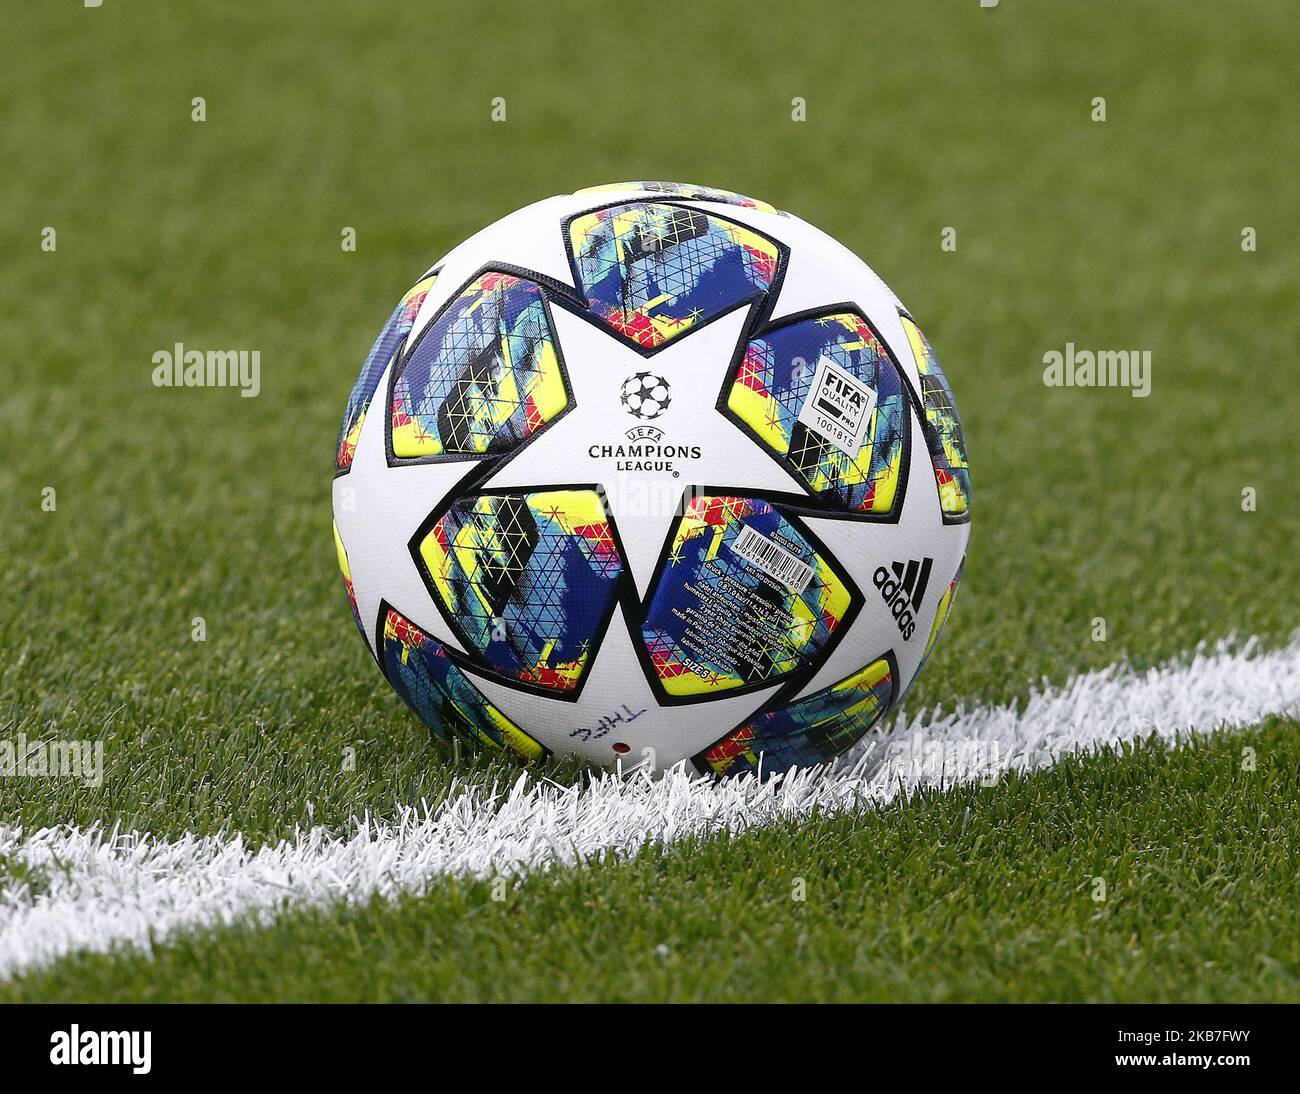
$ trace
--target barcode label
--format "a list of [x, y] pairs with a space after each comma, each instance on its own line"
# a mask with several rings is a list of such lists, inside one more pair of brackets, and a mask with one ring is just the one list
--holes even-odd
[[787, 586], [796, 593], [803, 593], [815, 573], [812, 567], [778, 544], [750, 526], [744, 525], [729, 547], [731, 551], [775, 580]]

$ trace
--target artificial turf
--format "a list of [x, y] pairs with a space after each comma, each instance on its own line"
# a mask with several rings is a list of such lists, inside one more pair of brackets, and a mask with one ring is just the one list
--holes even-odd
[[198, 932], [159, 947], [154, 956], [82, 955], [0, 987], [0, 1001], [446, 1001], [1300, 1001], [1300, 860], [1288, 833], [1300, 787], [1300, 723], [1275, 718], [1250, 734], [1226, 734], [1184, 749], [1149, 744], [1093, 757], [1071, 757], [1052, 769], [893, 803], [881, 809], [648, 850], [638, 857], [538, 874], [496, 889], [490, 880], [436, 882], [427, 893], [358, 907], [283, 914], [273, 925]]

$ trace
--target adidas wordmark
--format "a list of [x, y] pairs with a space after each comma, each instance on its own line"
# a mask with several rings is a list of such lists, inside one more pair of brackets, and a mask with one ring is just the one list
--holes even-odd
[[874, 571], [873, 580], [896, 623], [905, 641], [910, 640], [915, 630], [915, 617], [919, 613], [928, 582], [933, 562], [931, 556], [919, 561], [914, 559], [905, 562], [894, 561], [888, 569], [882, 565]]

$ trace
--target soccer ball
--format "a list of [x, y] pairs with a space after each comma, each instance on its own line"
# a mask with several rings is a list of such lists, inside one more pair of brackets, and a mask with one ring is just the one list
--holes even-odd
[[356, 625], [388, 682], [443, 742], [510, 751], [527, 761], [558, 753], [662, 769], [686, 760], [702, 773], [779, 772], [838, 757], [897, 703], [933, 648], [954, 601], [969, 533], [970, 480], [962, 431], [948, 383], [923, 333], [885, 284], [845, 247], [798, 218], [732, 192], [680, 184], [636, 182], [599, 187], [531, 204], [471, 237], [416, 280], [377, 337], [348, 401], [336, 449], [335, 543]]

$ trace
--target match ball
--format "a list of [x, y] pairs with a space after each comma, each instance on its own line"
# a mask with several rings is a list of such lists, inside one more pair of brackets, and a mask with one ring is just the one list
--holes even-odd
[[778, 773], [838, 758], [899, 702], [935, 645], [953, 604], [968, 541], [971, 491], [964, 438], [950, 386], [917, 322], [876, 274], [845, 247], [801, 219], [736, 193], [691, 185], [637, 182], [603, 186], [530, 204], [470, 237], [417, 278], [376, 338], [348, 400], [335, 450], [334, 541], [356, 627], [387, 681], [443, 744], [507, 751], [528, 762], [570, 753], [597, 763], [664, 769], [682, 763], [704, 774]]

